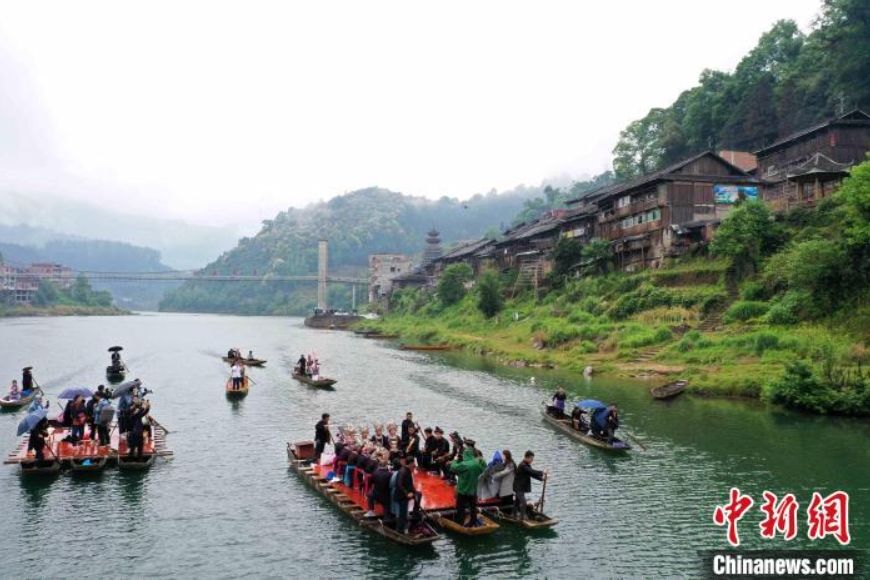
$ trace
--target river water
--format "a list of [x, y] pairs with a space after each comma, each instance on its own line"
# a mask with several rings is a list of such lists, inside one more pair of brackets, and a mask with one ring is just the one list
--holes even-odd
[[[0, 468], [0, 533], [6, 553], [0, 565], [1, 578], [90, 577], [235, 578], [239, 577], [380, 578], [404, 577], [697, 578], [702, 572], [700, 551], [726, 548], [725, 531], [711, 522], [714, 506], [725, 503], [731, 485], [752, 496], [757, 506], [739, 523], [743, 547], [836, 549], [834, 538], [808, 542], [805, 510], [813, 492], [849, 491], [852, 547], [870, 549], [870, 427], [867, 422], [806, 416], [772, 409], [756, 403], [682, 397], [670, 403], [654, 402], [641, 383], [499, 367], [473, 356], [403, 352], [388, 342], [367, 340], [345, 332], [308, 330], [298, 318], [260, 318], [202, 315], [146, 314], [132, 317], [7, 319], [0, 321], [1, 371], [5, 385], [28, 364], [56, 408], [54, 395], [69, 385], [94, 387], [103, 380], [109, 345], [122, 344], [131, 372], [152, 390], [153, 415], [172, 432], [166, 440], [176, 455], [141, 475], [111, 470], [87, 479], [67, 474], [46, 482], [21, 479], [14, 465]], [[546, 511], [561, 521], [553, 530], [529, 534], [504, 525], [495, 535], [478, 539], [448, 537], [429, 549], [406, 548], [364, 531], [288, 469], [285, 441], [311, 438], [318, 415], [328, 410], [336, 423], [398, 420], [411, 409], [422, 425], [437, 425], [475, 439], [488, 457], [495, 448], [536, 451], [536, 466], [551, 470]], [[619, 402], [623, 426], [648, 448], [617, 458], [568, 439], [541, 422], [538, 405], [563, 383], [572, 395]], [[801, 504], [799, 538], [788, 544], [780, 539], [763, 544], [758, 532], [762, 491], [794, 493]], [[222, 393], [228, 370], [218, 357], [233, 345], [269, 360], [266, 368], [252, 370], [252, 393], [240, 403], [228, 402]], [[338, 379], [335, 391], [316, 390], [293, 381], [288, 374], [299, 353], [317, 352], [325, 375]], [[22, 413], [0, 413], [0, 447], [5, 454], [16, 445], [15, 429]]]

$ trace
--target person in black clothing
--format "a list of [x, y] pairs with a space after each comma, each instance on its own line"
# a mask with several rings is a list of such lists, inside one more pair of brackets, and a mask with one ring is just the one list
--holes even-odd
[[150, 403], [146, 399], [144, 402], [134, 404], [129, 416], [130, 424], [127, 436], [128, 456], [132, 458], [135, 454], [136, 458], [142, 459], [144, 448], [144, 441], [145, 421], [147, 416], [150, 411]]
[[589, 424], [586, 418], [583, 416], [587, 414], [583, 409], [579, 407], [575, 407], [571, 414], [572, 425], [574, 429], [579, 431], [586, 432], [589, 430]]
[[25, 367], [22, 372], [22, 383], [21, 388], [22, 392], [29, 391], [33, 389], [34, 380], [32, 374], [31, 367]]
[[367, 517], [376, 517], [375, 504], [380, 504], [383, 508], [383, 513], [385, 517], [389, 515], [391, 503], [390, 482], [392, 475], [386, 460], [381, 460], [378, 465], [371, 478], [370, 491], [367, 497], [368, 503], [368, 510]]
[[38, 422], [30, 432], [29, 440], [33, 450], [34, 450], [36, 460], [40, 462], [45, 461], [44, 453], [44, 449], [46, 445], [46, 439], [48, 436], [48, 420], [45, 417]]
[[605, 426], [604, 428], [607, 442], [613, 444], [615, 431], [619, 428], [619, 424], [618, 409], [616, 404], [611, 404], [606, 412], [605, 419]]
[[408, 440], [408, 427], [415, 425], [412, 412], [407, 412], [406, 417], [401, 424], [401, 439], [404, 449], [404, 444], [406, 444]]
[[533, 469], [531, 465], [534, 459], [534, 453], [531, 451], [526, 451], [523, 459], [517, 468], [514, 481], [513, 488], [515, 494], [514, 507], [514, 512], [520, 520], [524, 520], [526, 516], [527, 504], [525, 494], [531, 492], [531, 479], [536, 479], [542, 481], [547, 478], [547, 473]]
[[563, 387], [559, 386], [556, 392], [552, 397], [551, 404], [548, 408], [548, 412], [555, 417], [560, 419], [564, 417], [565, 404], [567, 397]]
[[408, 426], [408, 436], [407, 440], [403, 441], [403, 448], [402, 450], [404, 455], [411, 455], [417, 460], [420, 454], [420, 438], [416, 431], [416, 426], [412, 424]]
[[300, 375], [304, 375], [306, 367], [306, 359], [304, 354], [301, 355], [296, 364], [296, 373]]
[[414, 455], [408, 455], [404, 457], [402, 466], [399, 470], [397, 477], [394, 499], [398, 505], [399, 510], [397, 516], [396, 530], [402, 534], [408, 534], [408, 505], [411, 500], [415, 500], [415, 513], [419, 512], [419, 495], [415, 488], [413, 477]]
[[315, 452], [313, 460], [316, 464], [319, 461], [326, 444], [332, 442], [332, 436], [328, 426], [330, 417], [329, 413], [322, 413], [322, 419], [315, 425]]
[[427, 450], [431, 444], [429, 469], [437, 472], [441, 470], [450, 453], [450, 447], [449, 443], [443, 436], [443, 430], [437, 425], [434, 430], [434, 435], [431, 439], [427, 440]]
[[427, 427], [424, 429], [423, 446], [419, 459], [419, 464], [421, 468], [428, 471], [431, 467], [432, 463], [432, 452], [435, 438], [431, 427]]
[[100, 396], [100, 390], [98, 389], [87, 402], [85, 408], [87, 423], [89, 427], [90, 440], [92, 441], [96, 440], [96, 434], [97, 430], [95, 422], [95, 407], [99, 400]]

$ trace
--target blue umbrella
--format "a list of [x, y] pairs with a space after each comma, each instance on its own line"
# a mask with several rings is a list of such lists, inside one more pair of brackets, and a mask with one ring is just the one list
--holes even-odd
[[19, 436], [32, 430], [40, 421], [46, 417], [47, 413], [47, 409], [41, 408], [27, 415], [19, 424], [17, 434]]
[[608, 406], [597, 400], [587, 399], [576, 402], [576, 406], [578, 407], [592, 409], [604, 409]]
[[77, 388], [69, 388], [62, 391], [58, 396], [58, 398], [63, 399], [72, 400], [80, 395], [85, 398], [90, 398], [94, 393], [89, 389], [82, 387]]
[[117, 398], [128, 393], [137, 387], [141, 386], [141, 381], [138, 379], [133, 379], [135, 380], [125, 382], [121, 384], [114, 388], [112, 392], [111, 398]]

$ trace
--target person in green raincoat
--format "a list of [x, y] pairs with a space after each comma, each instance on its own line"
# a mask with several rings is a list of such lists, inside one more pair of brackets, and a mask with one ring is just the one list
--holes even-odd
[[[469, 527], [477, 526], [477, 499], [478, 479], [487, 467], [486, 461], [479, 457], [475, 457], [474, 447], [475, 441], [466, 439], [461, 461], [450, 463], [450, 471], [457, 474], [456, 522]], [[470, 519], [465, 524], [465, 515], [470, 510]]]

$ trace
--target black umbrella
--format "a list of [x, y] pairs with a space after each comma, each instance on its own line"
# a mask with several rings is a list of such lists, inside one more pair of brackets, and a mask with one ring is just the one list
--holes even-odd
[[22, 369], [22, 371], [27, 371], [32, 370], [33, 367], [31, 366], [27, 366]]
[[119, 346], [113, 346], [108, 349], [109, 352], [115, 352], [123, 350], [123, 347]]

